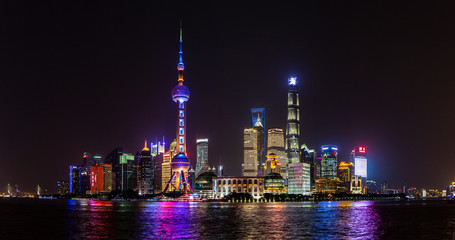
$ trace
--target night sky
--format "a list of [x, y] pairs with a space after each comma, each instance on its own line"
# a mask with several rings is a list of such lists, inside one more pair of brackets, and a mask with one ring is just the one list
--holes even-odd
[[303, 142], [320, 152], [321, 144], [337, 144], [340, 149], [339, 160], [348, 160], [351, 149], [358, 144], [368, 146], [368, 178], [381, 182], [386, 180], [394, 187], [409, 186], [443, 188], [455, 179], [455, 124], [455, 82], [453, 77], [455, 60], [455, 4], [450, 2], [421, 4], [411, 1], [407, 3], [332, 3], [299, 5], [278, 3], [269, 6], [263, 2], [237, 5], [225, 3], [210, 5], [192, 3], [170, 4], [146, 2], [136, 3], [59, 3], [45, 4], [39, 1], [2, 1], [0, 8], [0, 184], [0, 191], [6, 191], [6, 183], [19, 184], [23, 191], [33, 191], [36, 184], [55, 192], [57, 180], [68, 180], [68, 166], [81, 164], [84, 151], [105, 156], [116, 147], [123, 146], [125, 152], [135, 153], [142, 148], [144, 139], [165, 138], [168, 144], [175, 138], [176, 105], [171, 99], [170, 92], [177, 83], [178, 42], [179, 19], [183, 20], [184, 43], [185, 83], [192, 93], [188, 105], [188, 153], [194, 167], [196, 161], [195, 138], [209, 137], [209, 162], [217, 165], [221, 159], [227, 175], [240, 175], [243, 158], [243, 129], [251, 125], [249, 107], [266, 107], [266, 127], [286, 127], [287, 77], [297, 75], [300, 93]]

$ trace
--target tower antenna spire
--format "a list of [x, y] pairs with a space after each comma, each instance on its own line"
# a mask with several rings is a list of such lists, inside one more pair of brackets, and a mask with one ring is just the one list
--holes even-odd
[[179, 54], [178, 73], [178, 84], [181, 85], [182, 85], [184, 80], [183, 79], [183, 72], [184, 68], [183, 57], [183, 34], [182, 25], [182, 21], [180, 21], [180, 34], [179, 43], [180, 47]]

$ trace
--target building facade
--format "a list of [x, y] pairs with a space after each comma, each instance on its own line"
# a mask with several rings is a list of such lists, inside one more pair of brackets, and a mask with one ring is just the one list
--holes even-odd
[[286, 194], [285, 181], [281, 175], [277, 173], [270, 173], [266, 175], [264, 179], [264, 193], [274, 194]]
[[123, 191], [130, 190], [135, 190], [137, 187], [137, 164], [135, 156], [131, 154], [123, 153], [119, 158], [120, 173], [117, 177], [118, 181], [117, 183], [119, 188], [119, 190]]
[[321, 176], [322, 178], [333, 179], [337, 178], [337, 167], [338, 163], [337, 159], [338, 153], [338, 147], [334, 145], [323, 145], [321, 148], [321, 153], [322, 157], [321, 162]]
[[356, 175], [351, 178], [350, 191], [353, 194], [362, 194], [362, 177]]
[[90, 190], [92, 194], [95, 193], [103, 192], [105, 190], [104, 185], [105, 180], [104, 171], [105, 171], [104, 166], [99, 165], [97, 164], [96, 166], [92, 166], [91, 168], [90, 175]]
[[151, 152], [149, 148], [147, 146], [147, 141], [145, 140], [144, 148], [142, 150], [139, 158], [138, 167], [138, 192], [140, 195], [149, 194], [153, 194], [154, 192], [154, 163], [152, 160]]
[[72, 165], [70, 166], [69, 167], [69, 193], [73, 193], [76, 194], [80, 193], [80, 171], [79, 167]]
[[266, 156], [267, 158], [266, 164], [264, 168], [264, 172], [266, 175], [270, 173], [276, 173], [281, 175], [281, 168], [282, 170], [281, 164], [278, 160], [278, 155], [272, 153]]
[[155, 193], [159, 193], [163, 190], [164, 190], [162, 182], [162, 168], [164, 156], [163, 152], [153, 157], [154, 167], [155, 165], [154, 172], [154, 189]]
[[349, 190], [349, 186], [351, 182], [351, 180], [354, 175], [354, 164], [351, 162], [340, 162], [337, 169], [337, 175], [340, 181], [346, 186], [346, 190]]
[[163, 160], [161, 170], [161, 174], [162, 180], [161, 179], [162, 186], [161, 188], [163, 192], [167, 187], [171, 178], [172, 171], [171, 170], [171, 161], [173, 156], [173, 152], [169, 151], [163, 154]]
[[313, 189], [315, 185], [316, 173], [316, 152], [314, 149], [310, 149], [305, 145], [307, 144], [302, 144], [301, 149], [301, 161], [309, 164], [310, 166], [310, 182], [312, 189]]
[[[355, 168], [355, 175], [363, 177], [362, 178], [362, 184], [365, 188], [366, 187], [367, 175], [367, 162], [366, 151], [366, 147], [362, 146], [358, 146], [360, 147], [355, 147], [354, 151], [353, 149], [354, 156], [353, 156]], [[366, 191], [366, 189], [363, 190]]]
[[204, 138], [206, 139], [197, 139], [196, 142], [197, 156], [196, 169], [195, 171], [197, 176], [200, 174], [202, 169], [204, 169], [208, 167], [208, 139]]
[[278, 161], [281, 165], [281, 176], [285, 179], [287, 179], [287, 160], [284, 149], [284, 134], [283, 129], [277, 128], [273, 128], [268, 130], [267, 139], [267, 153], [269, 156], [272, 152], [273, 153], [278, 156], [277, 159]]
[[302, 162], [297, 162], [293, 163], [288, 163], [288, 193], [290, 194], [294, 194], [311, 195], [312, 192], [311, 189], [310, 164]]
[[244, 162], [242, 165], [242, 175], [245, 176], [257, 176], [258, 174], [258, 148], [257, 150], [258, 144], [257, 145], [258, 139], [258, 133], [256, 129], [252, 128], [251, 128], [244, 129]]
[[113, 190], [112, 177], [112, 165], [110, 164], [105, 164], [104, 167], [104, 191], [107, 192], [111, 192]]
[[263, 171], [266, 159], [265, 148], [265, 143], [266, 145], [265, 138], [265, 108], [251, 108], [251, 112], [252, 124], [254, 130], [255, 128], [257, 135], [257, 139], [256, 143], [258, 167], [257, 168], [258, 172], [257, 173], [258, 176], [262, 176], [264, 175]]
[[316, 187], [316, 192], [319, 193], [327, 193], [331, 194], [345, 192], [346, 190], [346, 188], [338, 178], [331, 179], [325, 178], [320, 178], [315, 181]]
[[[69, 188], [69, 181], [58, 181], [57, 184], [57, 193], [60, 195], [64, 195], [70, 193]], [[39, 189], [39, 184], [38, 187]]]
[[245, 176], [241, 176], [235, 177], [213, 177], [213, 197], [219, 199], [224, 197], [234, 192], [239, 193], [249, 193], [253, 198], [258, 199], [262, 198], [264, 193], [264, 177], [258, 176], [253, 177]]

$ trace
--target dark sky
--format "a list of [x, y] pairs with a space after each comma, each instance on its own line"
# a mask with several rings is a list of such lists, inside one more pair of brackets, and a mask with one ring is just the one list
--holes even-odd
[[443, 187], [455, 178], [455, 141], [455, 85], [453, 74], [455, 59], [455, 5], [449, 2], [419, 4], [413, 1], [406, 3], [332, 3], [299, 5], [279, 3], [268, 5], [263, 2], [235, 5], [224, 2], [212, 5], [188, 3], [168, 4], [147, 2], [137, 3], [59, 3], [45, 4], [39, 1], [2, 1], [0, 8], [0, 144], [0, 190], [5, 191], [7, 183], [18, 184], [26, 191], [32, 191], [37, 183], [55, 192], [57, 180], [68, 178], [68, 165], [80, 164], [83, 151], [104, 156], [117, 146], [123, 146], [125, 152], [134, 153], [142, 148], [143, 140], [165, 137], [168, 143], [175, 137], [176, 106], [169, 94], [177, 82], [178, 40], [179, 19], [183, 19], [184, 43], [185, 83], [192, 93], [188, 105], [188, 129], [189, 155], [195, 165], [195, 138], [209, 137], [209, 162], [218, 164], [220, 156], [228, 175], [236, 175], [241, 173], [243, 128], [250, 126], [249, 107], [266, 107], [266, 127], [285, 127], [286, 117], [287, 78], [293, 73], [298, 76], [301, 99], [302, 134], [305, 144], [320, 151], [321, 144], [335, 144], [339, 146], [341, 160], [347, 160], [350, 150], [356, 145], [366, 145], [368, 149], [368, 177], [380, 182], [387, 180], [392, 186]]

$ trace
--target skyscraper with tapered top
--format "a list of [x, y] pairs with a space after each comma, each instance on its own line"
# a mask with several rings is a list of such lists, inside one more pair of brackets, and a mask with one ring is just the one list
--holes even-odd
[[297, 77], [290, 77], [288, 80], [288, 99], [287, 103], [288, 109], [286, 130], [285, 141], [285, 150], [286, 156], [288, 163], [295, 163], [300, 162], [300, 146], [299, 142], [300, 138], [300, 127], [299, 120], [300, 122], [299, 111], [299, 95], [297, 89]]
[[180, 23], [180, 45], [178, 69], [178, 85], [173, 88], [172, 93], [172, 98], [177, 104], [177, 124], [176, 130], [177, 134], [177, 145], [176, 150], [177, 154], [173, 157], [171, 163], [172, 175], [167, 188], [172, 188], [169, 190], [181, 191], [179, 192], [187, 193], [191, 191], [191, 188], [188, 181], [188, 171], [190, 167], [190, 161], [187, 156], [186, 147], [186, 103], [189, 99], [190, 95], [189, 89], [183, 84], [183, 73], [184, 69], [182, 43], [183, 44], [182, 26]]
[[196, 142], [197, 154], [197, 158], [195, 174], [196, 176], [202, 173], [201, 170], [204, 171], [208, 171], [208, 145], [208, 139], [206, 138], [202, 139], [197, 139]]

